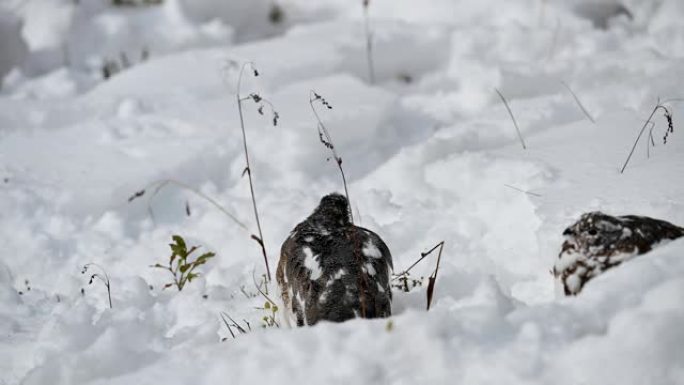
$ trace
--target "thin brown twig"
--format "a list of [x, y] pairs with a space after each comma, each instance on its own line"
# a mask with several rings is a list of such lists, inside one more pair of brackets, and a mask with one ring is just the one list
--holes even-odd
[[537, 197], [541, 197], [542, 195], [524, 190], [508, 184], [504, 184], [504, 186], [529, 195]]
[[253, 62], [247, 62], [242, 65], [238, 79], [236, 94], [236, 98], [238, 106], [239, 117], [242, 134], [244, 151], [246, 164], [245, 172], [247, 173], [249, 184], [251, 197], [258, 233], [258, 240], [255, 235], [251, 235], [261, 247], [262, 252], [266, 268], [267, 277], [269, 282], [271, 281], [271, 276], [269, 264], [262, 230], [256, 201], [252, 177], [251, 165], [250, 164], [246, 133], [242, 108], [241, 85], [245, 68], [249, 66], [253, 71], [255, 76], [258, 76], [258, 72], [254, 67]]
[[587, 110], [579, 99], [577, 95], [575, 93], [567, 83], [561, 80], [560, 82], [570, 93], [578, 106], [587, 118], [594, 124], [596, 123], [595, 120]]
[[221, 313], [222, 317], [224, 314], [233, 324], [241, 334], [245, 334], [247, 333], [236, 321], [232, 319], [228, 313], [222, 312]]
[[228, 322], [225, 317], [223, 312], [222, 312], [220, 313], [219, 313], [223, 321], [230, 333], [233, 339], [235, 339], [235, 335], [232, 330]]
[[[330, 134], [318, 113], [314, 105], [314, 102], [319, 101], [325, 105], [329, 109], [333, 108], [323, 98], [311, 89], [309, 103], [314, 115], [317, 120], [318, 124], [319, 135], [323, 143], [331, 152], [340, 172], [342, 179], [346, 197], [348, 202], [350, 216], [352, 224], [355, 222], [351, 208], [351, 202], [349, 195], [346, 178], [342, 165], [342, 158], [338, 156], [335, 146]], [[325, 140], [321, 137], [325, 135]]]
[[428, 254], [435, 250], [439, 246], [439, 251], [438, 255], [435, 269], [432, 275], [428, 278], [427, 299], [427, 311], [431, 310], [430, 309], [431, 303], [434, 297], [434, 290], [436, 283], [437, 276], [440, 264], [443, 249], [445, 241], [441, 241], [441, 242], [431, 249]]

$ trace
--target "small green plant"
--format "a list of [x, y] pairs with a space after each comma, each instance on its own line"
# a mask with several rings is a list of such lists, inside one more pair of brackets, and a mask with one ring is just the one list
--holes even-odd
[[262, 310], [267, 313], [261, 318], [262, 324], [262, 328], [273, 327], [280, 327], [280, 326], [276, 319], [276, 316], [279, 309], [278, 306], [268, 301], [266, 301], [262, 307], [257, 307], [258, 310]]
[[202, 265], [215, 256], [214, 252], [207, 252], [199, 256], [193, 261], [188, 260], [191, 254], [197, 250], [200, 246], [193, 246], [188, 250], [185, 240], [179, 235], [172, 235], [173, 243], [169, 244], [172, 252], [167, 266], [158, 263], [150, 267], [163, 269], [169, 271], [173, 277], [173, 281], [164, 285], [163, 290], [175, 285], [180, 292], [187, 283], [200, 276], [200, 273], [194, 271], [197, 267]]
[[388, 320], [386, 324], [385, 328], [387, 332], [392, 332], [394, 328], [394, 324], [392, 320]]
[[[267, 314], [262, 317], [262, 328], [271, 327], [280, 327], [280, 326], [276, 319], [276, 315], [279, 309], [276, 303], [269, 297], [268, 292], [268, 282], [265, 275], [262, 275], [261, 283], [257, 283], [256, 277], [253, 270], [252, 275], [253, 283], [255, 287], [258, 292], [266, 301], [262, 307], [256, 307], [257, 310], [264, 310]], [[265, 288], [266, 292], [262, 291], [262, 286]]]

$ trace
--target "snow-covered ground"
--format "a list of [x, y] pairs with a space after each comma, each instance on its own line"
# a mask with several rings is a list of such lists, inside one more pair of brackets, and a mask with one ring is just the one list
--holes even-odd
[[[612, 0], [421, 0], [370, 0], [376, 82], [368, 81], [362, 0], [165, 0], [162, 5], [114, 7], [106, 0], [2, 0], [0, 6], [0, 384], [88, 384], [347, 383], [580, 384], [684, 384], [684, 239], [672, 242], [593, 279], [576, 298], [562, 298], [550, 273], [562, 242], [562, 231], [586, 211], [646, 215], [684, 225], [684, 108], [676, 100], [666, 104], [674, 114], [674, 131], [663, 145], [666, 122], [660, 111], [654, 116], [654, 144], [647, 157], [647, 135], [642, 137], [623, 175], [619, 172], [640, 130], [658, 100], [684, 98], [684, 1], [625, 0], [621, 8]], [[255, 188], [271, 270], [275, 270], [280, 246], [294, 226], [310, 213], [324, 194], [343, 190], [338, 171], [319, 139], [308, 97], [313, 88], [334, 107], [319, 111], [344, 162], [356, 221], [381, 235], [392, 252], [397, 272], [441, 240], [446, 242], [432, 310], [425, 312], [425, 287], [395, 294], [391, 320], [360, 320], [302, 328], [261, 328], [264, 299], [257, 295], [252, 276], [264, 273], [260, 247], [248, 236], [255, 231], [235, 96], [238, 71], [229, 61], [253, 61], [261, 75], [244, 77], [242, 94], [256, 92], [272, 101], [281, 118], [276, 128], [249, 102], [244, 107]], [[173, 233], [218, 254], [182, 292], [160, 289], [169, 279], [166, 272], [148, 266], [166, 260]], [[249, 227], [249, 233], [194, 193], [169, 186], [150, 199], [156, 180], [179, 181], [214, 199]], [[104, 286], [80, 272], [91, 261], [103, 266], [111, 280], [112, 310]], [[223, 311], [253, 330], [232, 338], [219, 316]], [[511, 120], [495, 89], [506, 95], [528, 149], [522, 149]], [[429, 275], [434, 259], [416, 267], [414, 276]], [[108, 61], [122, 70], [103, 80], [103, 67]], [[563, 83], [572, 89], [595, 122], [591, 122]], [[130, 195], [147, 187], [147, 195], [129, 203]]]

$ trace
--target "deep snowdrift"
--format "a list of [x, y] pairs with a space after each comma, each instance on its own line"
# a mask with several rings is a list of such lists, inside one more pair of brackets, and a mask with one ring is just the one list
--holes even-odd
[[[684, 75], [684, 8], [678, 0], [649, 4], [625, 0], [633, 17], [611, 16], [602, 30], [575, 6], [584, 2], [427, 1], [371, 0], [377, 84], [368, 84], [361, 2], [291, 0], [279, 2], [288, 18], [281, 26], [265, 22], [271, 2], [232, 1], [210, 13], [215, 2], [166, 1], [161, 7], [112, 9], [107, 1], [36, 0], [26, 7], [7, 1], [15, 19], [23, 21], [24, 44], [8, 62], [15, 68], [3, 79], [0, 114], [0, 384], [195, 384], [281, 382], [291, 383], [644, 384], [681, 384], [684, 377], [684, 301], [684, 240], [671, 242], [591, 281], [576, 298], [561, 298], [550, 273], [560, 248], [563, 229], [586, 211], [646, 215], [684, 225], [684, 136], [680, 131], [681, 103], [669, 102], [676, 128], [663, 145], [666, 123], [660, 112], [654, 116], [654, 148], [642, 137], [624, 174], [618, 171], [657, 100], [681, 97]], [[395, 293], [392, 319], [319, 325], [300, 329], [261, 329], [263, 299], [256, 295], [251, 272], [263, 273], [260, 250], [245, 231], [197, 195], [171, 187], [128, 203], [126, 198], [155, 181], [170, 178], [198, 188], [254, 229], [234, 93], [238, 71], [227, 67], [228, 60], [254, 60], [262, 76], [243, 80], [244, 93], [256, 92], [272, 101], [282, 118], [277, 127], [246, 103], [245, 114], [256, 193], [271, 267], [274, 271], [280, 246], [296, 223], [308, 215], [325, 193], [342, 190], [339, 175], [319, 139], [307, 98], [312, 88], [326, 97], [334, 109], [320, 112], [344, 161], [356, 219], [388, 242], [398, 272], [439, 241], [446, 241], [433, 310], [425, 313], [425, 288]], [[161, 289], [170, 277], [148, 266], [166, 260], [172, 233], [218, 254], [182, 292]], [[141, 36], [157, 43], [149, 58], [103, 81], [100, 60], [143, 49]], [[89, 261], [103, 266], [111, 279], [113, 310], [108, 308], [106, 288], [80, 272]], [[253, 330], [233, 340], [218, 314], [223, 311]], [[512, 123], [494, 88], [506, 95], [528, 148], [522, 150]], [[595, 122], [590, 122], [562, 82], [573, 90]], [[414, 276], [428, 275], [431, 261], [417, 266]]]

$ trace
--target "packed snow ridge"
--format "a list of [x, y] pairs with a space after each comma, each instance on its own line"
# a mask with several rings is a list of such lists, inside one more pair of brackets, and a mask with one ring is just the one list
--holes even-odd
[[[562, 232], [586, 212], [646, 216], [684, 226], [684, 135], [681, 131], [684, 78], [684, 3], [680, 0], [523, 0], [517, 1], [371, 0], [367, 8], [374, 82], [370, 81], [363, 2], [336, 0], [165, 0], [157, 4], [119, 6], [108, 0], [4, 0], [0, 8], [0, 385], [193, 384], [239, 383], [470, 384], [682, 384], [684, 333], [684, 240], [665, 242], [590, 279], [576, 296], [566, 296], [553, 270], [565, 239]], [[343, 162], [355, 224], [380, 235], [391, 251], [395, 271], [403, 271], [433, 245], [445, 241], [433, 302], [427, 313], [424, 285], [393, 293], [391, 318], [318, 324], [300, 329], [282, 323], [283, 305], [274, 314], [280, 328], [264, 322], [274, 311], [257, 289], [265, 273], [261, 249], [251, 237], [256, 232], [235, 93], [239, 71], [226, 63], [252, 61], [260, 75], [243, 77], [242, 94], [266, 97], [280, 115], [277, 127], [250, 102], [242, 106], [254, 185], [269, 263], [276, 267], [282, 243], [325, 194], [343, 190], [337, 165], [320, 139], [308, 97], [313, 89], [334, 108], [318, 111]], [[201, 275], [182, 290], [162, 289], [170, 277], [151, 265], [169, 260], [169, 240], [175, 234], [217, 256], [197, 269]], [[623, 174], [619, 171], [659, 99], [672, 114], [673, 130], [663, 142], [668, 122], [660, 109], [647, 125]], [[80, 270], [93, 261], [104, 268], [111, 281], [112, 309], [105, 286]], [[378, 244], [362, 244], [363, 255], [378, 276]], [[435, 259], [431, 256], [410, 271], [416, 280], [433, 272]], [[510, 115], [495, 90], [505, 96], [527, 146], [522, 150]], [[320, 274], [315, 249], [309, 249], [307, 264], [313, 278]], [[258, 288], [277, 303], [278, 290], [274, 282]], [[330, 273], [335, 282], [349, 280], [350, 271], [337, 268]], [[128, 203], [128, 198], [144, 189], [143, 196]]]

